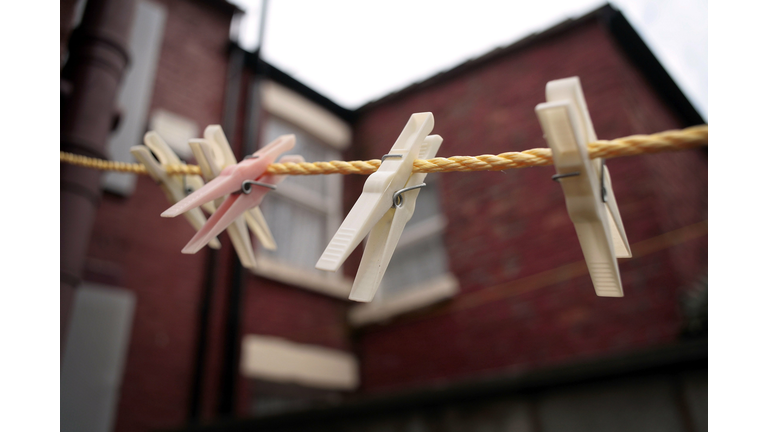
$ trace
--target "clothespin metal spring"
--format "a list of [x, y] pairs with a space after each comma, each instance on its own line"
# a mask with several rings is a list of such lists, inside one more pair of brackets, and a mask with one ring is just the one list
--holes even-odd
[[404, 156], [401, 154], [386, 154], [381, 157], [381, 162], [388, 158], [401, 158]]
[[[600, 177], [601, 185], [601, 196], [603, 203], [607, 202], [607, 191], [605, 187], [605, 177], [604, 173], [605, 169], [605, 161], [603, 158], [601, 161]], [[553, 175], [552, 178], [553, 181], [558, 181], [562, 178], [572, 177], [574, 176], [578, 176], [582, 173], [580, 171], [573, 172]]]
[[272, 190], [276, 190], [278, 188], [274, 185], [260, 182], [251, 180], [244, 180], [241, 186], [241, 190], [235, 193], [250, 194], [252, 191], [252, 185], [268, 188]]
[[405, 202], [405, 197], [401, 195], [408, 191], [425, 187], [426, 185], [425, 183], [421, 183], [421, 184], [409, 187], [404, 188], [397, 191], [393, 194], [393, 207], [402, 208]]
[[578, 176], [582, 173], [578, 171], [574, 172], [573, 172], [561, 174], [557, 174], [552, 176], [552, 180], [554, 181], [558, 181], [562, 178], [572, 177], [574, 176]]
[[608, 195], [607, 190], [605, 186], [605, 159], [601, 159], [600, 178], [601, 196], [603, 204], [604, 203], [606, 203]]

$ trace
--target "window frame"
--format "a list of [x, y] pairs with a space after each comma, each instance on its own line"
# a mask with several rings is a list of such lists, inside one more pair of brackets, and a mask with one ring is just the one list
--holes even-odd
[[[289, 89], [271, 81], [263, 81], [261, 90], [263, 108], [267, 115], [300, 129], [331, 149], [341, 152], [351, 145], [352, 130], [350, 126], [326, 110]], [[352, 286], [352, 280], [344, 275], [342, 269], [333, 273], [327, 272], [319, 273], [272, 258], [260, 248], [255, 249], [256, 267], [250, 270], [256, 275], [335, 297], [347, 299]], [[293, 203], [324, 214], [326, 219], [326, 237], [329, 241], [342, 222], [343, 216], [343, 179], [338, 175], [323, 176], [326, 183], [327, 197], [322, 198], [294, 185], [283, 183], [272, 193]]]

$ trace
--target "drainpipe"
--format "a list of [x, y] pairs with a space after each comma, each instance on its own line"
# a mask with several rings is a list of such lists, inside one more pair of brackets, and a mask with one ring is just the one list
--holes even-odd
[[[233, 259], [231, 270], [230, 289], [226, 315], [223, 364], [221, 378], [219, 400], [219, 414], [225, 417], [235, 417], [237, 409], [237, 402], [240, 353], [240, 345], [242, 297], [245, 291], [250, 272], [242, 266], [237, 256], [233, 254]], [[256, 58], [256, 68], [250, 84], [248, 105], [246, 109], [246, 128], [242, 151], [242, 157], [257, 151], [260, 138], [260, 114], [261, 110], [260, 83], [260, 56], [264, 43], [264, 34], [268, 0], [262, 0], [259, 30], [259, 45], [255, 52]]]
[[[206, 356], [208, 352], [208, 335], [211, 316], [211, 310], [210, 306], [215, 288], [217, 269], [219, 265], [219, 251], [208, 248], [207, 268], [198, 317], [198, 333], [189, 410], [189, 423], [193, 425], [202, 422], [203, 393], [206, 365]], [[239, 108], [242, 76], [245, 54], [234, 42], [229, 49], [229, 55], [228, 74], [226, 83], [224, 111], [222, 125], [225, 135], [229, 138], [230, 142], [234, 142], [236, 133], [238, 109]], [[233, 260], [238, 260], [236, 255]]]
[[[113, 129], [117, 119], [115, 102], [119, 86], [129, 61], [128, 42], [137, 0], [88, 0], [80, 26], [72, 33], [69, 43], [70, 51], [68, 61], [62, 71], [62, 81], [67, 83], [68, 94], [63, 97], [61, 109], [60, 150], [106, 160], [105, 149], [109, 134]], [[65, 339], [75, 289], [80, 283], [86, 253], [96, 212], [101, 196], [100, 181], [102, 176], [99, 171], [62, 163], [60, 174], [60, 231], [61, 353], [63, 357]]]

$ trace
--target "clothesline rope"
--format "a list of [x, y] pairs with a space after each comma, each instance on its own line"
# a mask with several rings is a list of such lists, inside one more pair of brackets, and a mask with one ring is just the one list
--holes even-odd
[[[708, 145], [708, 125], [701, 125], [680, 130], [671, 130], [649, 135], [636, 135], [610, 140], [601, 140], [588, 144], [589, 158], [611, 158], [669, 151], [684, 150]], [[425, 173], [442, 172], [498, 171], [508, 169], [552, 165], [552, 151], [547, 148], [535, 148], [519, 152], [508, 152], [497, 155], [457, 156], [414, 161], [413, 172]], [[339, 161], [296, 163], [273, 163], [265, 171], [270, 174], [293, 175], [354, 174], [366, 175], [375, 172], [382, 163], [379, 159], [364, 161]], [[94, 169], [147, 175], [146, 169], [142, 164], [103, 160], [60, 151], [60, 159], [63, 162]], [[165, 165], [168, 173], [172, 175], [201, 175], [200, 167], [196, 165]]]

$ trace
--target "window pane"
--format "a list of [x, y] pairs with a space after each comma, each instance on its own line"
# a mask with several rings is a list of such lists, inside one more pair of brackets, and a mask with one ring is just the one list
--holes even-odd
[[307, 208], [277, 194], [272, 193], [266, 196], [260, 207], [272, 232], [278, 247], [276, 251], [269, 251], [262, 248], [260, 251], [281, 262], [321, 273], [313, 268], [322, 253], [328, 240], [326, 233], [326, 218], [325, 214]]
[[412, 245], [396, 250], [385, 274], [380, 289], [382, 299], [390, 298], [408, 291], [415, 285], [426, 282], [448, 272], [447, 258], [444, 248], [442, 235], [435, 235]]
[[[273, 116], [267, 118], [263, 143], [268, 144], [279, 136], [287, 134], [296, 134], [296, 143], [295, 148], [285, 154], [297, 154], [303, 156], [307, 162], [337, 160], [341, 159], [340, 153], [316, 138], [297, 127], [287, 122]], [[329, 195], [328, 185], [323, 176], [288, 176], [283, 182], [289, 183], [309, 190], [324, 197]]]

